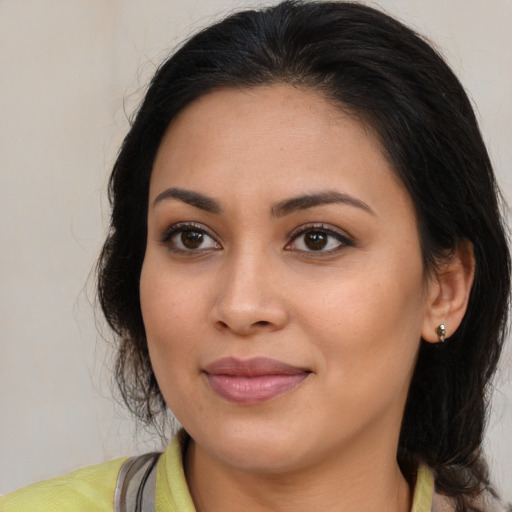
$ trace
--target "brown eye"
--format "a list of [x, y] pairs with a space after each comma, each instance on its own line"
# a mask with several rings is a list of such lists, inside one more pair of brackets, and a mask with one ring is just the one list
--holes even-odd
[[285, 247], [290, 250], [307, 253], [333, 253], [342, 248], [353, 245], [353, 242], [346, 236], [330, 228], [317, 226], [311, 226], [310, 228], [306, 228], [294, 236], [291, 243]]
[[204, 233], [197, 231], [183, 231], [180, 236], [181, 242], [186, 249], [195, 249], [199, 248], [202, 244], [204, 239]]
[[312, 231], [304, 235], [304, 243], [307, 248], [314, 251], [321, 250], [325, 248], [328, 242], [328, 235], [322, 232]]
[[185, 224], [179, 223], [169, 228], [160, 241], [160, 243], [168, 248], [171, 252], [184, 253], [202, 253], [206, 251], [222, 249], [221, 247], [211, 235], [205, 230], [192, 224]]

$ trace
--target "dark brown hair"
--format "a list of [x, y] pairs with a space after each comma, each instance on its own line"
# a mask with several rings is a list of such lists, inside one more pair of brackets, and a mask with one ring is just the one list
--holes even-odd
[[180, 110], [205, 93], [221, 87], [245, 87], [281, 83], [313, 88], [360, 118], [376, 131], [387, 157], [413, 199], [417, 213], [425, 270], [435, 272], [437, 262], [467, 240], [473, 244], [476, 262], [475, 279], [466, 314], [458, 331], [444, 344], [422, 343], [406, 406], [400, 438], [398, 459], [405, 472], [422, 461], [435, 470], [437, 490], [455, 498], [458, 512], [482, 510], [473, 499], [491, 488], [481, 450], [491, 378], [495, 370], [505, 336], [510, 286], [510, 258], [499, 206], [499, 194], [491, 165], [468, 97], [456, 77], [432, 46], [398, 21], [372, 8], [350, 2], [285, 2], [274, 7], [237, 13], [193, 36], [158, 69], [125, 139], [111, 175], [109, 189], [112, 211], [110, 230], [99, 263], [99, 297], [106, 318], [120, 340], [116, 376], [126, 404], [138, 418], [150, 424], [166, 407], [150, 364], [139, 298], [139, 278], [145, 250], [149, 182], [154, 158], [166, 128]]

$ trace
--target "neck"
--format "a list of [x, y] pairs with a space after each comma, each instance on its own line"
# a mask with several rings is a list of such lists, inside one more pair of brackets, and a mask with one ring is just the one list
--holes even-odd
[[366, 447], [363, 452], [356, 449], [348, 450], [343, 454], [334, 454], [328, 459], [302, 469], [278, 473], [246, 472], [223, 464], [209, 455], [191, 439], [184, 459], [186, 477], [197, 512], [211, 512], [221, 510], [225, 512], [261, 512], [271, 510], [275, 512], [308, 512], [312, 510], [354, 512], [385, 510], [391, 512], [408, 512], [411, 507], [411, 491], [396, 462], [396, 451], [385, 450], [378, 446], [371, 450]]

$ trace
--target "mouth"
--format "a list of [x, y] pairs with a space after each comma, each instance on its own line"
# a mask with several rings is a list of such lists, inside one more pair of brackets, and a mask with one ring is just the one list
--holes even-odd
[[206, 366], [203, 370], [213, 391], [223, 398], [233, 403], [248, 405], [261, 403], [293, 390], [303, 382], [312, 371], [290, 365], [274, 359], [258, 357], [244, 360], [229, 357], [217, 360]]

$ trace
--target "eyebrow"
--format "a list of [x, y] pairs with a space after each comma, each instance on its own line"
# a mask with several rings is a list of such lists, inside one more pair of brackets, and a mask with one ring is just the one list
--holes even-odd
[[272, 215], [276, 217], [281, 217], [299, 211], [318, 206], [327, 204], [340, 203], [358, 208], [374, 216], [375, 212], [364, 202], [348, 194], [335, 191], [326, 191], [322, 192], [307, 194], [278, 202], [272, 209]]
[[195, 207], [211, 213], [218, 214], [222, 212], [222, 209], [219, 203], [215, 200], [203, 194], [194, 191], [177, 188], [169, 188], [158, 195], [153, 202], [153, 206], [157, 205], [160, 202], [167, 199], [176, 199]]
[[[282, 217], [298, 211], [304, 210], [321, 205], [339, 203], [344, 204], [358, 208], [372, 215], [375, 215], [374, 211], [363, 201], [348, 194], [335, 191], [324, 191], [322, 192], [312, 193], [283, 200], [274, 205], [271, 210], [272, 216], [277, 217]], [[201, 193], [189, 190], [177, 188], [169, 188], [158, 195], [153, 202], [153, 206], [167, 199], [176, 199], [195, 207], [211, 213], [218, 214], [222, 212], [221, 204], [216, 200], [208, 196]]]

